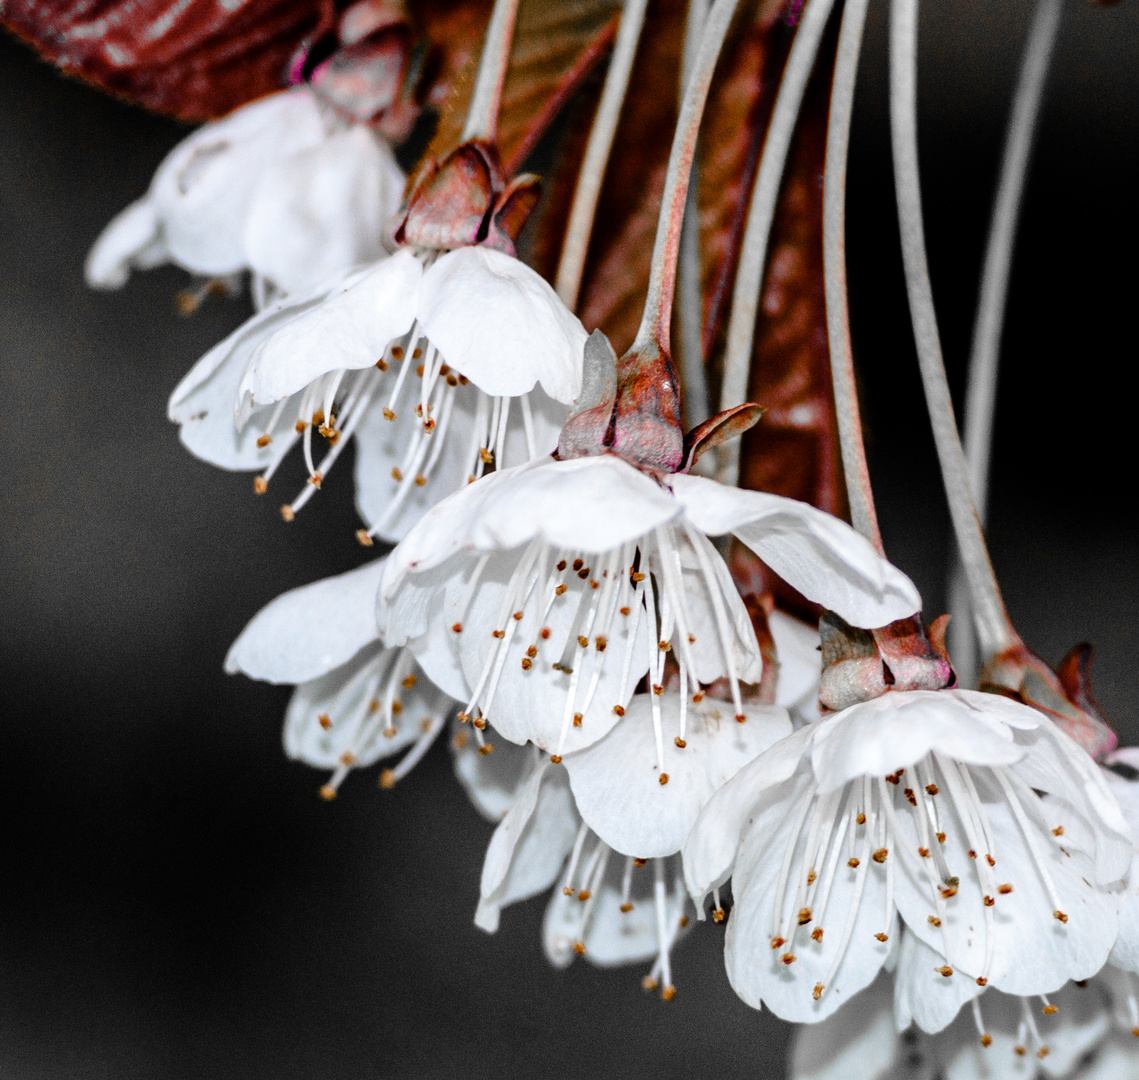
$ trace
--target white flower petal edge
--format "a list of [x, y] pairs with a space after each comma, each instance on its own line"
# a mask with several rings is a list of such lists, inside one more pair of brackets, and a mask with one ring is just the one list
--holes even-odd
[[702, 807], [739, 769], [791, 730], [790, 720], [783, 708], [745, 705], [746, 722], [737, 722], [732, 704], [706, 698], [698, 705], [689, 705], [683, 748], [678, 747], [682, 698], [676, 693], [660, 697], [659, 743], [656, 736], [651, 695], [638, 695], [610, 733], [587, 749], [569, 755], [563, 760], [580, 814], [597, 835], [619, 853], [645, 858], [671, 855], [680, 850]]
[[945, 962], [941, 954], [930, 948], [911, 933], [905, 932], [902, 936], [894, 982], [894, 1012], [898, 1030], [904, 1030], [914, 1023], [923, 1031], [933, 1034], [941, 1031], [953, 1022], [963, 1005], [985, 992], [973, 979], [941, 977], [935, 973]]
[[526, 781], [493, 835], [485, 857], [480, 886], [480, 899], [475, 918], [476, 925], [489, 932], [497, 931], [501, 908], [541, 892], [553, 884], [573, 844], [577, 829], [577, 818], [565, 776], [546, 760], [537, 766]]
[[876, 553], [868, 541], [838, 519], [803, 502], [763, 492], [731, 488], [699, 476], [678, 474], [669, 478], [669, 484], [692, 524], [711, 537], [733, 533], [786, 581], [807, 597], [838, 614], [853, 626], [879, 627], [921, 610], [921, 596], [909, 578]]
[[227, 673], [242, 672], [251, 677], [274, 683], [301, 683], [325, 674], [352, 658], [361, 648], [380, 639], [375, 617], [375, 599], [385, 560], [378, 559], [354, 570], [286, 592], [268, 604], [249, 623], [231, 647], [224, 662]]
[[794, 1031], [789, 1066], [789, 1080], [877, 1080], [888, 1075], [897, 1057], [898, 1043], [892, 1006], [891, 985], [888, 976], [883, 973], [851, 1003], [817, 1025], [799, 1027]]
[[582, 377], [582, 358], [587, 335], [580, 321], [562, 302], [547, 282], [520, 260], [486, 247], [463, 247], [440, 256], [423, 277], [418, 313], [425, 334], [450, 365], [459, 369], [488, 395], [514, 397], [528, 392], [539, 382], [550, 396], [568, 405], [580, 395]]
[[270, 95], [244, 106], [221, 120], [204, 125], [175, 148], [158, 169], [150, 190], [171, 257], [189, 270], [204, 274], [234, 273], [246, 265], [243, 237], [245, 218], [267, 165], [322, 142], [326, 129], [314, 96], [304, 87]]
[[477, 740], [472, 737], [470, 728], [456, 719], [452, 723], [450, 744], [455, 775], [478, 813], [493, 824], [500, 822], [513, 804], [521, 788], [540, 761], [540, 753], [535, 746], [520, 746], [494, 737], [494, 731], [487, 730], [487, 739], [495, 748], [492, 754], [480, 754]]
[[256, 187], [244, 226], [243, 245], [250, 268], [287, 293], [310, 287], [340, 269], [379, 259], [384, 253], [381, 236], [384, 224], [397, 210], [406, 180], [385, 140], [361, 125], [353, 125], [316, 145], [269, 164]]
[[[353, 272], [342, 272], [311, 290], [282, 298], [255, 315], [208, 352], [196, 363], [173, 391], [168, 406], [168, 418], [179, 425], [181, 441], [196, 456], [217, 466], [233, 470], [269, 468], [289, 451], [295, 440], [295, 410], [284, 409], [268, 432], [258, 425], [237, 425], [234, 416], [234, 404], [243, 375], [250, 358], [268, 337], [299, 315], [315, 307], [331, 289], [354, 280]], [[265, 446], [258, 446], [258, 439], [268, 433], [272, 440]]]
[[152, 200], [147, 196], [124, 208], [104, 229], [88, 254], [85, 266], [85, 280], [92, 288], [117, 289], [125, 284], [133, 268], [146, 269], [158, 266], [170, 257], [162, 237], [161, 229]]
[[238, 388], [235, 415], [240, 427], [256, 407], [271, 404], [302, 390], [317, 379], [333, 371], [366, 369], [382, 358], [389, 343], [411, 331], [422, 272], [421, 262], [406, 248], [333, 289], [322, 302], [294, 318], [266, 339], [251, 357]]
[[815, 720], [819, 715], [817, 701], [821, 669], [820, 639], [817, 627], [813, 627], [776, 609], [768, 618], [768, 623], [777, 651], [779, 666], [775, 702], [806, 719]]
[[560, 547], [596, 553], [609, 551], [678, 516], [679, 506], [660, 487], [617, 457], [604, 456], [560, 462], [542, 460], [494, 473], [450, 496], [427, 512], [392, 554], [383, 585], [385, 597], [390, 597], [408, 572], [434, 569], [459, 552], [487, 552], [512, 549], [535, 539]]

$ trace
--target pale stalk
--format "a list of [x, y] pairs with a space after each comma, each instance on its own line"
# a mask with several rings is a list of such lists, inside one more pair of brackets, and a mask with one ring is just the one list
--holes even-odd
[[1014, 646], [1020, 641], [1007, 616], [973, 502], [966, 463], [956, 423], [943, 362], [926, 254], [917, 152], [916, 84], [917, 0], [892, 0], [890, 18], [890, 115], [896, 191], [905, 276], [920, 370], [955, 534], [971, 596], [979, 640], [985, 655], [992, 656]]
[[871, 541], [879, 552], [883, 552], [864, 446], [850, 338], [845, 249], [845, 205], [847, 156], [857, 68], [869, 0], [845, 0], [836, 55], [826, 139], [823, 214], [824, 285], [828, 340], [839, 438], [852, 522], [857, 531]]
[[[1061, 0], [1038, 0], [1032, 17], [1013, 101], [987, 244], [967, 376], [964, 433], [965, 459], [978, 517], [983, 527], [986, 518], [992, 441], [999, 366], [999, 354], [1019, 212], [1050, 63], [1057, 37], [1061, 13]], [[973, 686], [977, 671], [976, 643], [970, 616], [969, 589], [957, 559], [949, 582], [951, 622], [950, 635], [955, 668], [963, 685]]]
[[655, 240], [645, 305], [639, 329], [630, 353], [648, 354], [654, 348], [668, 349], [681, 224], [686, 201], [691, 166], [703, 111], [713, 74], [725, 37], [735, 11], [737, 0], [716, 0], [707, 18], [691, 77], [687, 84], [671, 148], [662, 203]]
[[[732, 408], [746, 401], [756, 322], [770, 235], [789, 149], [805, 91], [834, 0], [809, 0], [802, 12], [777, 93], [751, 197], [733, 290], [721, 386], [720, 411]], [[732, 486], [738, 482], [741, 439], [733, 439], [719, 448], [717, 479]]]
[[622, 14], [597, 111], [589, 136], [574, 196], [555, 280], [555, 290], [570, 310], [576, 309], [587, 254], [601, 188], [627, 90], [643, 24], [648, 0], [626, 0]]
[[[677, 306], [680, 319], [678, 371], [683, 386], [682, 403], [685, 426], [692, 429], [711, 415], [703, 353], [703, 303], [698, 196], [698, 183], [690, 183], [682, 222], [678, 265]], [[702, 28], [707, 17], [709, 0], [689, 0], [685, 32], [683, 57], [679, 87], [681, 99], [696, 58]], [[698, 178], [700, 163], [698, 153], [694, 158], [692, 171]]]
[[487, 28], [475, 83], [465, 125], [460, 141], [481, 140], [492, 142], [496, 139], [501, 96], [510, 54], [513, 32], [520, 0], [496, 0]]

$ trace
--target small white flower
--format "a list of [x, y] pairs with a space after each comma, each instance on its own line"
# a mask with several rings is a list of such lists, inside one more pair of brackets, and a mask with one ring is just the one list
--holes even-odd
[[224, 662], [227, 670], [271, 682], [297, 685], [285, 716], [284, 743], [287, 756], [334, 772], [320, 792], [330, 800], [350, 770], [366, 766], [411, 747], [397, 767], [381, 773], [381, 786], [390, 787], [417, 763], [438, 735], [455, 704], [425, 678], [407, 650], [384, 648], [376, 628], [373, 601], [383, 566], [380, 559], [355, 570], [284, 593], [260, 611], [233, 644]]
[[802, 593], [862, 625], [883, 625], [921, 606], [915, 587], [845, 524], [801, 502], [759, 492], [730, 489], [703, 478], [675, 473], [659, 483], [612, 453], [562, 461], [546, 461], [496, 472], [445, 500], [427, 513], [389, 558], [382, 587], [381, 622], [388, 641], [409, 644], [430, 674], [437, 661], [448, 670], [437, 675], [453, 695], [467, 698], [467, 714], [490, 718], [507, 740], [535, 743], [557, 757], [583, 748], [605, 735], [623, 713], [642, 675], [663, 688], [666, 653], [675, 656], [685, 692], [726, 677], [738, 714], [743, 714], [738, 681], [759, 682], [763, 666], [752, 625], [726, 566], [707, 536], [732, 532]]
[[298, 87], [267, 96], [197, 130], [174, 149], [158, 169], [147, 195], [121, 212], [104, 230], [88, 257], [86, 272], [89, 285], [106, 288], [121, 288], [132, 268], [146, 269], [170, 260], [198, 275], [230, 275], [248, 269], [273, 290], [289, 292], [309, 288], [337, 271], [382, 255], [383, 226], [397, 208], [406, 182], [385, 140], [366, 126], [343, 121], [322, 105], [307, 87]]
[[[1118, 923], [1114, 895], [1104, 887], [1125, 873], [1130, 856], [1127, 824], [1092, 760], [1038, 711], [995, 695], [949, 690], [891, 693], [824, 718], [786, 738], [739, 772], [709, 801], [684, 848], [689, 891], [698, 899], [732, 875], [735, 903], [726, 941], [727, 973], [738, 994], [754, 1007], [763, 1002], [784, 1019], [809, 1022], [822, 1019], [872, 981], [888, 957], [899, 914], [914, 937], [939, 958], [923, 974], [927, 983], [954, 978], [1024, 996], [1054, 992], [1067, 981], [1087, 978], [1102, 967], [1115, 941]], [[1062, 820], [1049, 813], [1039, 791], [1062, 799]], [[963, 987], [957, 1005], [975, 991]], [[956, 1007], [940, 1004], [950, 1019]]]

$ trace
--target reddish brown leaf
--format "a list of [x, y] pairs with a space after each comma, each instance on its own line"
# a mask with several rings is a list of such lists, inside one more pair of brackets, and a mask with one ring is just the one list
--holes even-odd
[[[503, 92], [499, 118], [498, 149], [509, 173], [521, 165], [526, 148], [531, 148], [602, 55], [614, 31], [613, 17], [620, 7], [619, 0], [560, 0], [554, 5], [545, 0], [521, 0]], [[423, 26], [446, 57], [450, 73], [437, 78], [432, 100], [441, 104], [441, 118], [426, 156], [443, 156], [457, 145], [464, 126], [480, 50], [491, 7], [490, 3], [477, 3], [458, 8], [440, 3], [440, 18], [423, 15]]]
[[608, 335], [619, 356], [631, 346], [641, 315], [670, 144], [678, 110], [678, 77], [686, 7], [684, 0], [653, 0], [649, 4], [642, 37], [602, 190], [579, 302], [579, 314], [588, 329], [600, 328]]
[[31, 43], [45, 58], [105, 90], [151, 109], [196, 121], [217, 117], [248, 101], [281, 87], [287, 62], [305, 37], [331, 26], [335, 12], [332, 0], [249, 0], [237, 7], [222, 0], [52, 0], [0, 0], [0, 21]]

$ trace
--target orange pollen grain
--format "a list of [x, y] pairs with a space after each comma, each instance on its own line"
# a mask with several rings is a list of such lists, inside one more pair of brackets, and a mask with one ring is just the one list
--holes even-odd
[[784, 965], [789, 965], [795, 962], [796, 956], [789, 952], [784, 954], [779, 958]]
[[331, 801], [337, 797], [337, 789], [331, 784], [325, 784], [320, 789], [320, 797], [326, 801]]
[[389, 421], [394, 421], [396, 417], [395, 412], [388, 407], [382, 407], [382, 414], [385, 419]]
[[873, 936], [880, 942], [884, 942], [888, 941], [888, 934], [882, 932], [878, 932]]
[[1064, 830], [1063, 826], [1058, 826], [1052, 830], [1053, 835], [1058, 837], [1064, 834]]
[[1013, 892], [1013, 885], [1006, 883], [998, 886], [998, 893], [1002, 895], [1007, 895]]
[[256, 444], [258, 448], [263, 448], [269, 445], [272, 441], [271, 437], [267, 432], [258, 438]]
[[817, 1001], [821, 998], [824, 990], [824, 983], [816, 983], [812, 992], [813, 999]]
[[358, 543], [362, 546], [367, 547], [373, 546], [374, 542], [372, 536], [363, 528], [357, 530], [355, 535]]
[[866, 815], [863, 813], [859, 813], [856, 819], [856, 823], [860, 826], [865, 824], [866, 820]]
[[811, 936], [814, 941], [819, 942], [823, 940], [824, 933], [823, 928], [817, 927], [812, 932]]
[[550, 761], [554, 764], [560, 764], [562, 760], [562, 756], [554, 754], [556, 755], [551, 755]]
[[295, 429], [298, 434], [302, 434], [307, 426], [303, 420], [298, 420], [295, 425]]
[[400, 361], [404, 355], [404, 351], [402, 347], [397, 345], [392, 347], [390, 351], [393, 358]]
[[488, 743], [478, 748], [479, 756], [486, 756], [494, 752], [494, 744]]
[[935, 969], [939, 974], [946, 978], [952, 976], [954, 970], [948, 965], [944, 965], [939, 968]]
[[976, 984], [983, 987], [987, 985], [988, 979], [984, 976], [976, 978]]
[[395, 774], [393, 770], [384, 768], [380, 775], [378, 783], [382, 789], [389, 790], [395, 786], [396, 780]]
[[550, 636], [551, 631], [549, 627], [544, 627], [541, 631], [539, 636], [543, 640], [547, 640]]
[[981, 1045], [986, 1048], [990, 1046], [992, 1042], [992, 1037], [988, 1033], [984, 1033], [980, 1038]]
[[1044, 1015], [1051, 1015], [1055, 1014], [1058, 1010], [1058, 1006], [1051, 1004], [1044, 1006], [1042, 1011]]
[[462, 631], [462, 624], [459, 622], [457, 622], [452, 625], [452, 632], [458, 633]]
[[262, 495], [266, 493], [268, 486], [268, 480], [263, 476], [257, 476], [254, 481], [254, 492], [258, 495]]
[[916, 806], [916, 797], [912, 788], [908, 787], [904, 789], [904, 794], [911, 805]]
[[718, 924], [724, 923], [726, 919], [726, 913], [723, 908], [717, 908], [712, 913], [713, 921]]
[[1068, 917], [1063, 911], [1057, 910], [1053, 912], [1053, 917], [1062, 923], [1068, 923]]
[[582, 726], [583, 720], [583, 713], [575, 713], [573, 716], [573, 726], [579, 728]]
[[530, 670], [532, 667], [532, 661], [529, 657], [524, 657], [521, 661], [521, 666], [522, 670]]
[[930, 854], [930, 849], [923, 847], [919, 847], [918, 850], [919, 855], [923, 858], [928, 858]]
[[398, 481], [402, 481], [403, 477], [401, 470], [397, 467], [393, 467], [391, 471], [391, 475], [394, 480]]
[[331, 717], [327, 713], [323, 713], [318, 716], [318, 721], [322, 729], [328, 730], [332, 725]]
[[884, 863], [888, 855], [888, 849], [884, 848], [876, 850], [872, 855], [872, 859], [877, 863], [880, 864]]
[[658, 783], [662, 786], [667, 784], [669, 780], [669, 774], [661, 772]]
[[686, 748], [687, 744], [685, 740], [678, 736], [674, 740], [674, 744], [677, 748], [682, 749]]
[[582, 902], [589, 900], [592, 894], [589, 889], [583, 889], [577, 893], [577, 899]]
[[633, 910], [634, 904], [627, 902], [622, 904], [621, 904], [619, 909], [621, 912], [626, 914]]
[[801, 908], [798, 914], [798, 925], [805, 925], [811, 922], [813, 916], [810, 908]]
[[669, 985], [664, 987], [661, 993], [661, 999], [666, 1002], [672, 1001], [675, 997], [677, 992], [675, 986]]
[[613, 713], [620, 717], [625, 715], [625, 708], [620, 705], [615, 705], [613, 708]]
[[585, 955], [586, 949], [584, 942], [580, 941], [574, 943], [574, 951], [577, 956]]
[[937, 916], [930, 915], [928, 918], [928, 922], [935, 927], [941, 927], [941, 921]]
[[288, 523], [295, 520], [295, 513], [291, 506], [285, 504], [280, 509], [280, 513], [283, 520]]
[[641, 867], [645, 866], [647, 862], [647, 858], [638, 858], [634, 857], [634, 865], [637, 867]]
[[770, 940], [770, 945], [772, 949], [777, 949], [781, 947], [785, 943], [785, 939], [778, 936]]
[[853, 857], [848, 860], [847, 866], [853, 869], [856, 868], [860, 865], [860, 859]]

